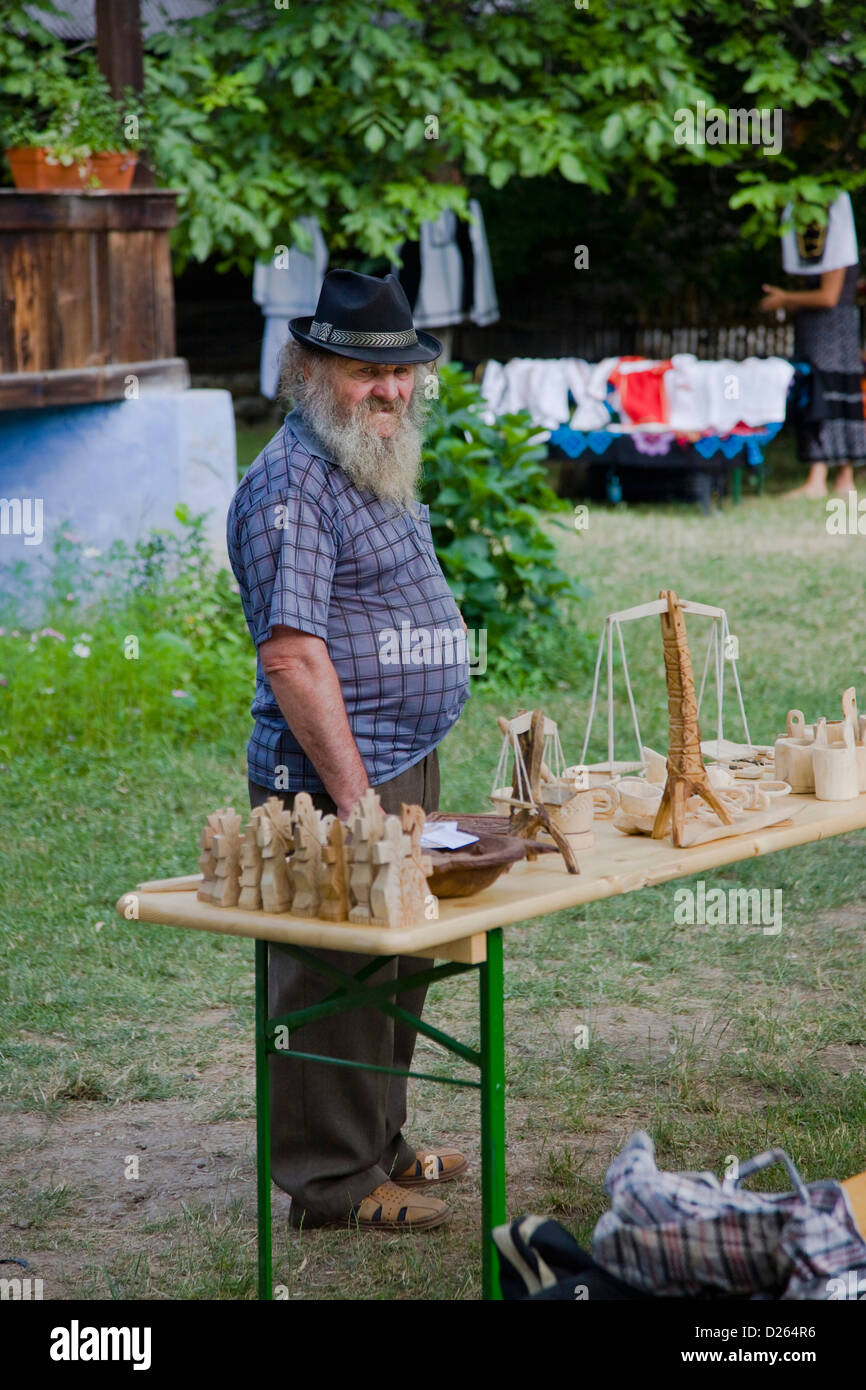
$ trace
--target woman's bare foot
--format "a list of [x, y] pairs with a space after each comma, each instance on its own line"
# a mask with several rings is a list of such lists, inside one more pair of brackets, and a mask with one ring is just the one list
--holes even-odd
[[818, 489], [813, 487], [808, 484], [804, 485], [796, 489], [787, 492], [782, 496], [786, 499], [798, 499], [802, 498], [817, 499], [825, 498], [829, 495], [826, 486], [822, 489]]
[[849, 464], [840, 467], [835, 483], [834, 493], [845, 495], [856, 488], [854, 478], [853, 467]]
[[784, 497], [792, 499], [802, 498], [819, 499], [827, 496], [827, 465], [823, 463], [816, 463], [811, 466], [806, 482], [798, 488], [784, 494]]

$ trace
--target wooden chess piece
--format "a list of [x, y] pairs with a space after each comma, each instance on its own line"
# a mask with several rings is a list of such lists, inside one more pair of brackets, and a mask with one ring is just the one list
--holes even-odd
[[250, 820], [245, 829], [241, 843], [240, 856], [241, 873], [238, 906], [243, 909], [252, 910], [261, 910], [262, 906], [261, 884], [262, 870], [262, 851], [258, 841], [258, 824], [261, 814], [261, 808], [257, 807], [252, 810]]
[[410, 837], [403, 832], [399, 817], [389, 815], [385, 818], [384, 835], [372, 845], [371, 862], [378, 867], [370, 889], [370, 921], [389, 927], [407, 926], [402, 917], [402, 865], [412, 851]]
[[684, 616], [675, 591], [661, 591], [659, 597], [667, 601], [668, 610], [660, 615], [669, 713], [669, 745], [666, 782], [652, 831], [652, 838], [663, 839], [670, 825], [674, 846], [682, 847], [686, 816], [686, 804], [692, 795], [699, 795], [717, 815], [723, 825], [730, 825], [734, 820], [710, 784], [701, 753], [695, 689]]
[[290, 875], [293, 886], [292, 915], [303, 917], [314, 917], [318, 914], [320, 902], [319, 892], [322, 856], [322, 813], [314, 808], [310, 794], [301, 791], [295, 796], [292, 811], [295, 851], [290, 864]]
[[232, 807], [219, 814], [219, 830], [213, 837], [214, 851], [216, 855], [216, 879], [212, 900], [217, 905], [225, 908], [237, 905], [240, 892], [240, 837], [241, 817]]
[[402, 830], [408, 835], [410, 843], [409, 855], [401, 862], [401, 904], [403, 923], [408, 926], [415, 925], [426, 919], [428, 902], [435, 904], [435, 897], [429, 892], [428, 879], [433, 870], [433, 860], [422, 852], [421, 843], [425, 821], [425, 814], [422, 807], [403, 803], [401, 809]]
[[336, 815], [330, 815], [323, 818], [322, 827], [326, 841], [322, 849], [322, 866], [321, 870], [319, 916], [327, 920], [346, 921], [349, 915], [346, 828]]
[[257, 825], [257, 837], [262, 855], [262, 870], [260, 884], [263, 910], [267, 912], [286, 912], [292, 905], [292, 886], [286, 861], [286, 853], [293, 848], [290, 812], [286, 810], [278, 797], [272, 795], [259, 809], [261, 813]]
[[228, 808], [223, 808], [208, 815], [205, 827], [201, 830], [200, 843], [202, 851], [199, 857], [199, 868], [203, 875], [203, 881], [197, 890], [197, 899], [206, 902], [213, 902], [216, 889], [216, 873], [217, 859], [214, 843], [214, 837], [219, 831], [220, 825], [219, 818]]
[[348, 849], [350, 872], [349, 886], [350, 900], [349, 921], [367, 923], [371, 922], [370, 897], [373, 875], [372, 849], [376, 842], [382, 838], [384, 826], [379, 795], [369, 787], [350, 814], [350, 839]]

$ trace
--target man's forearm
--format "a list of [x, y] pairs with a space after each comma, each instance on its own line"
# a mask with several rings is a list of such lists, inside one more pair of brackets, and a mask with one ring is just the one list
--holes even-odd
[[351, 731], [336, 672], [327, 654], [312, 663], [301, 660], [285, 662], [267, 673], [276, 700], [294, 736], [314, 765], [321, 780], [337, 806], [340, 818], [345, 819], [369, 785], [369, 780]]

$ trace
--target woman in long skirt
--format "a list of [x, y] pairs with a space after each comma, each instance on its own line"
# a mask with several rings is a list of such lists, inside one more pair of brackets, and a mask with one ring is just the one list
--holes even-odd
[[783, 262], [786, 272], [818, 278], [817, 288], [790, 291], [767, 285], [759, 307], [764, 310], [791, 309], [795, 311], [795, 361], [808, 363], [811, 368], [811, 401], [797, 423], [798, 458], [810, 467], [806, 482], [787, 496], [826, 497], [828, 468], [838, 467], [834, 491], [845, 493], [854, 488], [854, 466], [866, 463], [866, 427], [861, 386], [860, 315], [855, 300], [859, 271], [859, 255], [849, 194], [843, 194], [831, 205], [825, 229], [814, 225], [802, 233], [788, 232], [783, 240]]

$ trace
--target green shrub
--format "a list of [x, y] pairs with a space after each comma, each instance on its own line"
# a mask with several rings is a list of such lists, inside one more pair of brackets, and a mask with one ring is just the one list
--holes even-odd
[[[542, 652], [565, 669], [585, 656], [585, 639], [577, 632], [573, 604], [587, 593], [558, 567], [555, 544], [542, 526], [542, 513], [567, 512], [570, 504], [560, 500], [549, 486], [543, 462], [547, 448], [530, 443], [540, 432], [526, 411], [497, 417], [492, 425], [480, 418], [485, 405], [480, 389], [458, 364], [444, 364], [439, 371], [440, 394], [433, 407], [424, 455], [422, 500], [430, 505], [430, 520], [438, 557], [469, 629], [486, 629], [488, 667], [495, 673], [539, 666]], [[570, 530], [554, 518], [551, 524]]]

